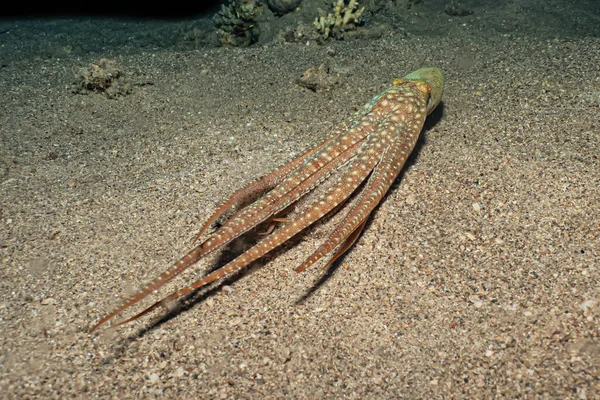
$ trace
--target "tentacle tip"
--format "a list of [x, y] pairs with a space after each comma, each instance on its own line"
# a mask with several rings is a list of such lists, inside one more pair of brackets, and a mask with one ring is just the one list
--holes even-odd
[[195, 245], [197, 243], [201, 236], [201, 233], [198, 233], [193, 239], [191, 243], [193, 245]]
[[94, 334], [94, 331], [95, 333], [102, 324], [103, 326], [103, 323], [98, 323], [94, 325], [88, 332], [88, 334]]
[[295, 270], [296, 273], [301, 273], [305, 271], [307, 267], [307, 265], [302, 265], [298, 267]]
[[112, 317], [105, 317], [101, 319], [87, 332], [90, 334], [92, 334], [96, 332], [101, 327], [107, 323]]

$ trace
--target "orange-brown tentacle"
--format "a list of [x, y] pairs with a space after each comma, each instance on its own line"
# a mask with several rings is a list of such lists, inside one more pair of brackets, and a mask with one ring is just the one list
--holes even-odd
[[[417, 71], [393, 82], [392, 87], [379, 95], [339, 126], [332, 136], [313, 149], [308, 150], [281, 168], [235, 192], [204, 224], [198, 236], [202, 235], [216, 219], [244, 198], [262, 190], [272, 189], [251, 205], [239, 211], [214, 233], [141, 291], [97, 323], [92, 331], [122, 311], [138, 302], [203, 257], [292, 205], [312, 191], [338, 168], [345, 166], [347, 170], [326, 193], [271, 235], [231, 262], [191, 285], [176, 292], [122, 323], [131, 321], [153, 310], [166, 302], [177, 298], [213, 281], [237, 271], [281, 244], [344, 202], [376, 166], [385, 149], [391, 146], [397, 151], [403, 144], [409, 145], [411, 152], [422, 125], [423, 116], [429, 114], [440, 101], [443, 89], [443, 74], [440, 69], [430, 68]], [[362, 211], [362, 202], [377, 204], [379, 193], [375, 194], [375, 203], [370, 193], [362, 192], [342, 226], [345, 233], [340, 236], [343, 243], [334, 255], [333, 260], [344, 253], [354, 242], [362, 230], [372, 208]], [[410, 128], [391, 139], [390, 124]], [[385, 181], [376, 170], [374, 182]]]
[[[347, 252], [351, 248], [358, 238], [363, 230], [366, 224], [368, 217], [362, 221], [362, 222], [346, 239], [342, 245], [341, 245], [327, 262], [323, 268], [327, 268], [329, 265], [333, 264], [336, 260]], [[297, 270], [297, 272], [303, 272]]]
[[191, 265], [198, 261], [199, 259], [213, 251], [218, 247], [212, 245], [211, 247], [200, 245], [195, 248], [183, 257], [171, 268], [156, 278], [143, 289], [133, 296], [124, 302], [118, 307], [102, 318], [91, 328], [90, 333], [94, 332], [98, 328], [121, 312], [136, 304], [153, 292], [178, 275]]
[[348, 139], [344, 150], [335, 150], [333, 155], [330, 151], [326, 153], [315, 154], [294, 173], [299, 179], [290, 181], [284, 180], [274, 191], [283, 192], [279, 197], [269, 196], [271, 192], [264, 197], [274, 197], [275, 201], [257, 206], [264, 198], [249, 206], [239, 212], [206, 240], [191, 251], [181, 259], [170, 269], [162, 274], [148, 285], [144, 289], [100, 320], [91, 330], [92, 332], [121, 312], [137, 303], [178, 275], [201, 258], [231, 242], [235, 238], [239, 237], [278, 212], [286, 208], [308, 193], [331, 174], [334, 167], [345, 163], [355, 156], [369, 130], [354, 129], [354, 135], [348, 135]]
[[381, 151], [379, 144], [384, 143], [386, 139], [377, 134], [373, 134], [363, 146], [357, 156], [351, 161], [347, 171], [323, 194], [287, 223], [272, 234], [224, 266], [192, 284], [175, 292], [154, 304], [141, 312], [126, 320], [118, 323], [118, 325], [132, 321], [152, 311], [161, 305], [179, 298], [214, 281], [225, 277], [236, 272], [269, 252], [317, 221], [353, 193], [362, 182], [371, 172], [377, 163], [380, 157], [379, 151]]
[[[207, 246], [216, 241], [224, 245], [230, 242], [231, 240], [244, 234], [258, 225], [266, 221], [273, 216], [288, 208], [313, 190], [331, 174], [331, 170], [322, 166], [313, 169], [312, 174], [304, 174], [299, 182], [294, 182], [283, 196], [279, 197], [267, 204], [255, 208], [254, 204], [244, 209], [233, 218], [229, 220], [216, 232], [204, 242]], [[338, 155], [331, 163], [342, 164], [355, 157], [363, 142], [359, 141]]]
[[[159, 276], [138, 293], [100, 320], [90, 331], [91, 333], [119, 313], [141, 301], [150, 294], [177, 276], [200, 259], [219, 248], [224, 246], [264, 221], [276, 213], [284, 209], [314, 188], [330, 173], [327, 169], [319, 167], [313, 175], [307, 177], [299, 184], [295, 186], [269, 208], [264, 207], [260, 209], [258, 215], [254, 215], [253, 218], [244, 217], [244, 213], [240, 214], [238, 219], [231, 219], [220, 229], [178, 261], [173, 267]], [[354, 157], [361, 145], [359, 141], [334, 158], [331, 162], [342, 164]], [[298, 189], [305, 193], [300, 195], [292, 189]], [[240, 219], [240, 223], [235, 224]]]
[[[367, 118], [356, 124], [347, 132], [342, 133], [336, 137], [326, 146], [307, 160], [303, 165], [292, 172], [276, 187], [254, 203], [239, 211], [215, 232], [213, 236], [226, 235], [230, 232], [246, 232], [257, 224], [276, 214], [289, 206], [310, 192], [331, 174], [335, 169], [348, 161], [357, 151], [363, 141], [376, 128], [370, 119]], [[249, 221], [256, 222], [249, 225]]]
[[236, 191], [208, 218], [194, 238], [193, 243], [195, 243], [210, 227], [216, 220], [232, 207], [255, 194], [264, 190], [271, 189], [279, 184], [291, 173], [297, 169], [309, 159], [324, 148], [354, 125], [358, 125], [359, 116], [353, 115], [343, 121], [336, 127], [331, 135], [316, 146], [308, 149], [284, 165], [264, 176], [251, 182], [242, 188]]
[[307, 150], [284, 165], [268, 174], [247, 184], [247, 185], [233, 193], [205, 222], [195, 237], [193, 243], [195, 243], [214, 222], [228, 210], [239, 203], [257, 193], [274, 187], [286, 178], [286, 176], [303, 164], [308, 159], [332, 141], [336, 136], [331, 136], [316, 146]]
[[358, 237], [368, 218], [373, 210], [381, 200], [397, 176], [409, 154], [407, 146], [402, 145], [396, 148], [392, 147], [387, 149], [358, 197], [347, 214], [335, 228], [333, 232], [323, 244], [297, 268], [295, 272], [302, 272], [328, 254], [343, 243], [326, 266], [333, 262], [349, 249]]
[[409, 125], [399, 124], [388, 125], [383, 123], [383, 130], [391, 132], [390, 147], [386, 149], [365, 186], [360, 193], [351, 209], [334, 230], [330, 237], [310, 256], [296, 269], [297, 273], [303, 271], [342, 244], [331, 260], [326, 264], [328, 265], [343, 254], [354, 242], [372, 211], [377, 206], [400, 172], [416, 143], [426, 117], [425, 111], [426, 93], [420, 94], [416, 91], [411, 91], [411, 99], [403, 99], [402, 91], [398, 89], [396, 95], [389, 94], [385, 97], [389, 104], [398, 98], [402, 99], [389, 111], [389, 115], [399, 120], [401, 116], [411, 121]]

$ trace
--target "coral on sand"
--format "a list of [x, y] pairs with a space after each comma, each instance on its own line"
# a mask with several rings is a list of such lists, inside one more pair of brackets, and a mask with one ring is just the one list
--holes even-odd
[[[359, 20], [365, 9], [364, 7], [358, 9], [358, 0], [349, 0], [347, 5], [345, 0], [337, 0], [333, 2], [333, 12], [326, 15], [322, 15], [316, 18], [313, 24], [318, 31], [326, 38], [332, 36], [338, 37], [345, 31], [354, 29], [359, 22]], [[324, 14], [323, 10], [319, 10], [320, 14]]]
[[231, 0], [228, 5], [222, 5], [221, 9], [213, 18], [213, 22], [217, 29], [217, 34], [219, 41], [222, 46], [227, 46], [244, 47], [249, 46], [258, 41], [260, 31], [257, 23], [257, 19], [261, 11], [261, 2], [258, 0]]

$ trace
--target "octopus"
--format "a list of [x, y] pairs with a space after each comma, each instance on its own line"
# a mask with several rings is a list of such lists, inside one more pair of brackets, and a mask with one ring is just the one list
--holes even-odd
[[[235, 273], [289, 240], [324, 217], [348, 209], [331, 234], [295, 271], [302, 272], [329, 254], [333, 253], [327, 262], [328, 266], [349, 250], [359, 237], [370, 215], [393, 184], [416, 144], [426, 118], [440, 103], [444, 86], [444, 74], [440, 68], [422, 68], [399, 79], [395, 79], [389, 87], [336, 127], [330, 136], [316, 146], [305, 151], [281, 167], [235, 191], [206, 221], [196, 236], [197, 241], [224, 215], [232, 214], [229, 218], [171, 267], [96, 323], [89, 332], [94, 331], [121, 313], [141, 301], [206, 256], [220, 249], [263, 223], [279, 224], [276, 229], [266, 233], [258, 242], [229, 262], [186, 287], [180, 289], [133, 316], [113, 324], [113, 328], [133, 321], [211, 283]], [[241, 202], [258, 195], [255, 201], [235, 211]]]

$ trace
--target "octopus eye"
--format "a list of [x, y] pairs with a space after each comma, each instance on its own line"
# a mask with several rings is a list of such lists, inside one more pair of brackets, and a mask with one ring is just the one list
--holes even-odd
[[427, 108], [428, 110], [432, 110], [433, 106], [434, 106], [433, 101], [433, 100], [432, 96], [429, 96], [427, 102]]

